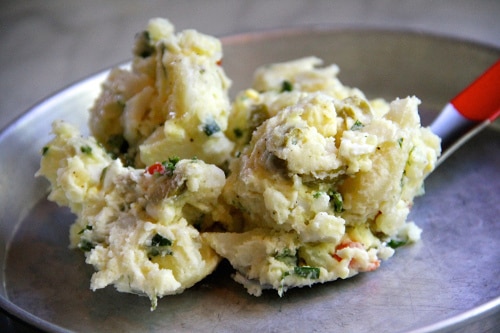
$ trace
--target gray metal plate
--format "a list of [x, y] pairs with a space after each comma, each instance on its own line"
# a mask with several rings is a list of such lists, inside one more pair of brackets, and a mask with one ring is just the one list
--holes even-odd
[[[500, 323], [500, 251], [497, 246], [500, 235], [500, 133], [497, 123], [481, 133], [452, 156], [426, 180], [426, 195], [416, 200], [411, 216], [423, 229], [422, 242], [400, 249], [376, 271], [345, 280], [289, 291], [280, 299], [275, 292], [266, 292], [259, 298], [247, 295], [244, 289], [230, 279], [231, 268], [223, 264], [214, 274], [183, 294], [162, 298], [155, 312], [150, 312], [148, 298], [117, 292], [111, 287], [95, 292], [88, 290], [92, 267], [85, 264], [83, 254], [68, 249], [68, 228], [74, 218], [68, 211], [46, 200], [47, 181], [33, 178], [39, 164], [39, 150], [49, 139], [50, 124], [55, 119], [63, 119], [78, 124], [86, 132], [87, 110], [98, 93], [105, 72], [68, 87], [34, 107], [0, 134], [0, 264], [4, 272], [0, 277], [0, 304], [5, 310], [42, 329], [55, 332], [64, 331], [178, 331], [241, 332], [322, 331], [363, 332], [491, 330]], [[250, 85], [252, 72], [257, 65], [311, 55], [315, 55], [340, 65], [342, 82], [361, 88], [369, 97], [382, 96], [390, 99], [414, 94], [421, 98], [424, 120], [426, 124], [445, 103], [500, 56], [500, 50], [460, 41], [415, 33], [366, 30], [332, 30], [320, 28], [234, 36], [225, 38], [224, 66], [234, 82], [233, 92]]]

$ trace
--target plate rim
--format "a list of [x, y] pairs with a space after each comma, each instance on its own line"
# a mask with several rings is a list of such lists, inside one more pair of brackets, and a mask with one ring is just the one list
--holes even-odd
[[[420, 29], [399, 27], [385, 27], [365, 25], [333, 24], [311, 24], [301, 26], [283, 27], [250, 31], [246, 32], [224, 34], [215, 37], [221, 40], [223, 48], [227, 45], [235, 45], [262, 40], [270, 40], [285, 36], [290, 37], [311, 34], [331, 34], [356, 33], [385, 34], [426, 38], [462, 44], [466, 44], [471, 47], [482, 49], [486, 52], [500, 53], [500, 47], [484, 42], [462, 37]], [[75, 80], [36, 102], [0, 129], [0, 143], [6, 137], [20, 124], [42, 112], [50, 103], [54, 103], [64, 95], [78, 92], [80, 87], [88, 84], [88, 82], [98, 80], [102, 77], [103, 81], [112, 69], [118, 67], [128, 67], [131, 63], [131, 59], [129, 59], [96, 71], [79, 79]], [[455, 329], [468, 325], [476, 321], [500, 312], [500, 295], [487, 302], [460, 313], [434, 323], [406, 332], [436, 332]], [[14, 317], [23, 323], [34, 327], [52, 332], [70, 332], [69, 330], [39, 317], [22, 308], [0, 294], [0, 307], [3, 312]], [[8, 246], [4, 256], [8, 257]]]

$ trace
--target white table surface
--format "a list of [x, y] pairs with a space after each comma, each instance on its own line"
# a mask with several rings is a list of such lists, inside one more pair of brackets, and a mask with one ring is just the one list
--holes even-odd
[[[332, 0], [255, 0], [251, 1], [235, 0], [173, 0], [167, 1], [149, 0], [2, 0], [0, 7], [0, 129], [5, 127], [37, 102], [64, 87], [88, 75], [131, 58], [130, 51], [134, 35], [145, 27], [149, 18], [158, 16], [165, 17], [172, 21], [178, 30], [193, 28], [205, 33], [219, 36], [266, 29], [316, 25], [353, 26], [417, 30], [470, 40], [500, 48], [500, 0], [352, 0], [348, 1]], [[16, 332], [33, 331], [0, 314], [1, 332]]]

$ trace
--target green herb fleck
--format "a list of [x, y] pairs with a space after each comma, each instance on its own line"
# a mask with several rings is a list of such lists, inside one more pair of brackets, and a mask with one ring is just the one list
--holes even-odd
[[164, 237], [157, 233], [158, 234], [155, 234], [151, 240], [151, 245], [147, 247], [148, 253], [148, 257], [153, 258], [151, 257], [170, 255], [172, 254], [170, 247], [173, 243], [168, 239]]
[[313, 194], [313, 198], [317, 199], [318, 198], [321, 196], [321, 192], [316, 192]]
[[282, 81], [281, 92], [289, 92], [293, 90], [293, 85], [290, 81], [286, 80]]
[[103, 169], [100, 176], [99, 182], [102, 183], [103, 183], [108, 169], [108, 166], [107, 166], [104, 168]]
[[332, 190], [333, 191], [329, 191], [328, 194], [330, 196], [330, 200], [336, 213], [340, 213], [344, 211], [343, 206], [343, 199], [341, 193], [337, 192]]
[[400, 148], [401, 148], [404, 140], [403, 138], [399, 138], [397, 142], [398, 142]]
[[42, 149], [42, 155], [45, 156], [49, 150], [49, 146], [44, 146]]
[[210, 136], [220, 131], [221, 130], [218, 124], [213, 120], [212, 120], [205, 124], [205, 126], [203, 128], [204, 133], [208, 136]]
[[278, 289], [278, 294], [281, 298], [286, 290], [285, 283], [285, 278], [290, 275], [290, 272], [288, 271], [284, 271], [282, 274], [279, 288]]
[[274, 258], [277, 260], [282, 262], [290, 266], [294, 266], [297, 265], [297, 258], [296, 254], [293, 254], [291, 249], [285, 248], [284, 250], [280, 252], [275, 254]]
[[78, 234], [82, 234], [87, 230], [91, 230], [94, 228], [90, 225], [87, 225], [86, 227], [79, 232], [78, 233]]
[[356, 120], [354, 124], [352, 126], [350, 130], [357, 131], [355, 130], [359, 130], [364, 127], [364, 124], [362, 123], [358, 120]]
[[91, 251], [95, 246], [92, 242], [85, 239], [82, 239], [78, 245], [78, 248], [85, 252]]
[[162, 162], [162, 163], [165, 168], [166, 172], [168, 175], [172, 175], [175, 169], [177, 163], [179, 162], [180, 158], [176, 156], [169, 158], [168, 161], [166, 161]]
[[[415, 146], [413, 146], [410, 150], [409, 154], [407, 155], [410, 156], [414, 153], [414, 152], [417, 147]], [[408, 161], [409, 163], [409, 160]]]
[[143, 58], [146, 58], [152, 55], [155, 51], [154, 46], [151, 45], [151, 40], [150, 35], [148, 31], [144, 31], [136, 35], [136, 44], [134, 50], [134, 54]]
[[154, 234], [156, 235], [152, 238], [151, 243], [152, 246], [169, 246], [173, 243], [170, 240], [164, 237], [159, 234]]
[[82, 153], [89, 155], [92, 153], [92, 148], [90, 146], [86, 145], [85, 146], [81, 146], [80, 149]]
[[294, 274], [304, 278], [314, 279], [318, 279], [320, 274], [320, 269], [316, 267], [304, 266], [295, 266], [294, 269]]
[[403, 246], [407, 244], [407, 241], [403, 241], [391, 239], [387, 244], [387, 246], [391, 247], [391, 248], [395, 249], [401, 246]]

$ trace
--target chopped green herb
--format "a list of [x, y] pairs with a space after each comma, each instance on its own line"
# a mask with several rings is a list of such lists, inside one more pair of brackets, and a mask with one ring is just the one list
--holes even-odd
[[406, 174], [406, 167], [411, 166], [412, 162], [411, 164], [411, 158], [410, 158], [416, 148], [416, 146], [413, 146], [410, 150], [408, 154], [408, 159], [407, 159], [405, 168], [403, 176], [404, 175]]
[[90, 155], [92, 152], [92, 148], [90, 146], [86, 145], [87, 146], [81, 146], [80, 149], [82, 153]]
[[403, 138], [399, 138], [397, 142], [398, 142], [400, 149], [402, 146], [404, 138], [403, 140]]
[[330, 200], [336, 213], [340, 213], [344, 211], [343, 206], [343, 199], [341, 193], [334, 191], [329, 191], [328, 194], [330, 196]]
[[96, 245], [86, 239], [82, 239], [78, 245], [78, 248], [85, 252], [91, 251], [95, 246]]
[[151, 243], [152, 246], [169, 246], [173, 243], [170, 240], [164, 237], [159, 234], [154, 234], [156, 235], [152, 238]]
[[293, 86], [291, 82], [287, 80], [282, 81], [281, 92], [289, 92], [293, 90]]
[[164, 237], [157, 233], [158, 234], [155, 234], [151, 240], [151, 245], [147, 247], [149, 257], [161, 256], [170, 255], [172, 254], [170, 247], [173, 243], [168, 239]]
[[278, 289], [278, 294], [281, 298], [286, 290], [285, 283], [285, 278], [290, 275], [290, 273], [289, 271], [285, 271], [282, 273], [280, 285]]
[[46, 153], [49, 151], [49, 147], [48, 146], [44, 146], [42, 149], [42, 154], [43, 156], [47, 154]]
[[295, 266], [294, 269], [294, 274], [304, 278], [314, 279], [318, 279], [320, 274], [320, 269], [316, 267], [304, 266]]
[[162, 163], [165, 168], [165, 172], [170, 175], [172, 175], [175, 169], [177, 163], [179, 162], [180, 158], [176, 156], [169, 158], [168, 161], [166, 161], [162, 162]]
[[[163, 59], [165, 54], [168, 50], [168, 47], [162, 42], [158, 44], [159, 52], [159, 59]], [[162, 60], [161, 65], [162, 73], [165, 78], [168, 76], [168, 71], [165, 65]]]
[[78, 234], [82, 234], [87, 230], [91, 230], [94, 228], [90, 225], [87, 225], [86, 227], [79, 232], [78, 233]]
[[136, 35], [136, 43], [134, 51], [134, 54], [143, 58], [146, 58], [150, 56], [154, 53], [155, 48], [151, 45], [151, 41], [150, 36], [148, 31], [144, 31]]
[[416, 146], [412, 146], [411, 150], [410, 148], [409, 156], [411, 156], [414, 152], [417, 147]]
[[358, 130], [364, 127], [364, 124], [362, 123], [358, 120], [356, 120], [354, 124], [352, 126], [350, 130], [354, 130], [352, 131]]
[[316, 199], [320, 197], [321, 196], [321, 192], [315, 192], [313, 195], [314, 198]]
[[285, 249], [281, 252], [277, 253], [274, 257], [275, 259], [284, 263], [290, 266], [294, 266], [297, 265], [297, 256], [291, 252], [293, 251], [285, 247]]
[[395, 249], [399, 247], [407, 244], [407, 241], [403, 241], [391, 239], [387, 244], [387, 246], [391, 247], [391, 248]]
[[108, 169], [108, 167], [107, 165], [104, 169], [103, 167], [102, 173], [101, 171], [100, 180], [99, 178], [100, 183], [103, 183]]
[[208, 136], [210, 136], [220, 131], [221, 130], [218, 124], [213, 120], [212, 120], [205, 124], [205, 126], [203, 128], [204, 133]]

